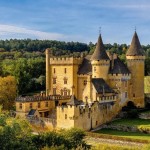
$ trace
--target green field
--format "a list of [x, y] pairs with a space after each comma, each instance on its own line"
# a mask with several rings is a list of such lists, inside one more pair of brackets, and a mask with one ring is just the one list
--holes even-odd
[[150, 125], [150, 119], [147, 120], [143, 119], [135, 118], [137, 119], [119, 119], [112, 122], [110, 123], [113, 125], [121, 125], [134, 126], [146, 125]]
[[113, 135], [121, 137], [125, 137], [133, 139], [145, 140], [149, 140], [150, 142], [150, 134], [148, 134], [137, 132], [127, 132], [115, 130], [109, 129], [102, 129], [96, 132], [97, 133], [110, 135]]
[[144, 81], [144, 92], [146, 93], [150, 93], [150, 76], [145, 76]]

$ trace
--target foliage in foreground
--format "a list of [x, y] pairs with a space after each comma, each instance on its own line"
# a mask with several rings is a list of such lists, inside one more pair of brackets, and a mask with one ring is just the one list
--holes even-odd
[[132, 146], [118, 145], [112, 144], [114, 145], [110, 144], [97, 144], [97, 145], [92, 147], [92, 150], [149, 150], [150, 149], [150, 145], [138, 146], [140, 147], [136, 146]]
[[14, 104], [14, 102], [17, 92], [16, 93], [17, 89], [16, 81], [15, 77], [11, 76], [6, 76], [8, 77], [0, 77], [0, 105], [2, 105], [4, 110], [8, 109], [12, 108], [12, 107]]
[[90, 149], [90, 146], [85, 143], [83, 139], [85, 135], [85, 134], [82, 130], [73, 128], [69, 130], [65, 130], [58, 132], [49, 132], [38, 134], [37, 135], [33, 134], [30, 126], [27, 121], [19, 119], [11, 118], [5, 115], [0, 114], [0, 150], [19, 150], [17, 149], [24, 150], [32, 150], [51, 149], [65, 149], [67, 150], [79, 148], [84, 149]]

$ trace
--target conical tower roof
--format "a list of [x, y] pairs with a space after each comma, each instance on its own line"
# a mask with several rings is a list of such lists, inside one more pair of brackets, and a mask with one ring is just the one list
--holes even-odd
[[126, 54], [126, 56], [143, 56], [144, 54], [144, 50], [142, 48], [137, 34], [135, 30], [134, 36], [133, 36], [131, 44]]
[[105, 50], [105, 49], [102, 39], [101, 35], [100, 33], [98, 40], [95, 51], [94, 52], [92, 56], [91, 55], [91, 60], [108, 60], [109, 58]]

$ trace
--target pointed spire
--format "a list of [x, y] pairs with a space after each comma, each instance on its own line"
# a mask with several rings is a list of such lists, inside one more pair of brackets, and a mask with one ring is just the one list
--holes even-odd
[[131, 44], [126, 54], [126, 56], [143, 56], [144, 54], [144, 50], [142, 48], [137, 34], [135, 30], [134, 36], [133, 36]]
[[91, 60], [99, 60], [103, 59], [104, 60], [105, 59], [106, 60], [110, 59], [109, 58], [105, 50], [105, 49], [102, 39], [101, 35], [100, 33], [98, 40], [95, 51], [94, 52], [91, 58]]

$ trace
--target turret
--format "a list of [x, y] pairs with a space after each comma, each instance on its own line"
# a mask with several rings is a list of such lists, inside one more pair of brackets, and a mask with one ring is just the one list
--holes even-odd
[[92, 78], [104, 78], [102, 79], [107, 80], [109, 68], [110, 66], [110, 60], [105, 50], [105, 49], [102, 39], [101, 35], [99, 35], [98, 41], [96, 47], [96, 48], [91, 58], [92, 70]]
[[127, 64], [128, 68], [131, 73], [131, 82], [130, 84], [131, 88], [129, 96], [129, 99], [138, 107], [144, 107], [144, 63], [145, 59], [144, 50], [142, 48], [137, 34], [135, 30], [134, 36], [133, 36], [131, 44], [126, 54]]

